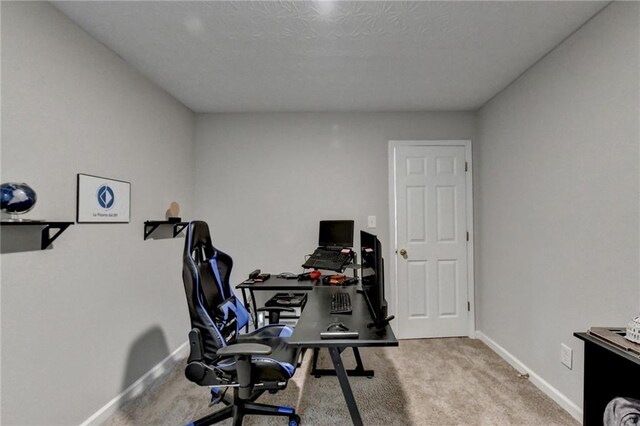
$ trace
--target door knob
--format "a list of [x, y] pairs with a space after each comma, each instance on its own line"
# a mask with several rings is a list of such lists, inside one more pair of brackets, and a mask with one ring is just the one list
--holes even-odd
[[400, 249], [399, 253], [401, 256], [405, 256], [407, 255], [407, 251], [404, 249]]

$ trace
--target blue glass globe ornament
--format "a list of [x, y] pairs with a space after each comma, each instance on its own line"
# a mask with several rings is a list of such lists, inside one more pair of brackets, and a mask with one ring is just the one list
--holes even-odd
[[23, 214], [31, 210], [35, 206], [37, 199], [36, 193], [30, 186], [25, 183], [13, 183], [12, 182], [0, 184], [0, 209], [5, 212], [12, 215], [12, 220], [20, 220], [17, 215]]

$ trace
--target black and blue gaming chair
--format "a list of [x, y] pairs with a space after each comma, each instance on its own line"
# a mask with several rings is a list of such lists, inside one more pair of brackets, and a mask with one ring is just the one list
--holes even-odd
[[[247, 323], [249, 316], [244, 306], [234, 294], [229, 283], [232, 266], [231, 257], [213, 247], [207, 223], [193, 220], [188, 226], [183, 261], [183, 280], [190, 314], [192, 330], [189, 334], [190, 352], [185, 374], [189, 380], [200, 385], [211, 387], [212, 404], [222, 402], [228, 406], [191, 424], [200, 426], [212, 424], [231, 417], [234, 425], [241, 425], [244, 415], [271, 415], [288, 417], [289, 425], [296, 426], [301, 423], [293, 408], [260, 404], [253, 402], [265, 391], [276, 392], [285, 388], [295, 371], [298, 354], [297, 349], [287, 346], [286, 337], [291, 335], [292, 329], [286, 325], [270, 324], [241, 336], [240, 331]], [[233, 398], [226, 395], [227, 388], [233, 388]]]

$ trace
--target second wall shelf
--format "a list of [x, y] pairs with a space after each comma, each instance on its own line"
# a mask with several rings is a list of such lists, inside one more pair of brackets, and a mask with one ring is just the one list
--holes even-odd
[[144, 240], [148, 239], [151, 234], [159, 227], [162, 225], [169, 225], [173, 226], [173, 238], [177, 237], [183, 229], [184, 230], [189, 223], [190, 222], [181, 222], [159, 221], [144, 221]]

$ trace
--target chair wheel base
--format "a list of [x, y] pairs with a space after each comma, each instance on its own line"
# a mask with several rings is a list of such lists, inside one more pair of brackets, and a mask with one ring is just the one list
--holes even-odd
[[300, 416], [296, 415], [293, 415], [289, 417], [289, 426], [300, 426], [301, 424], [301, 420]]

